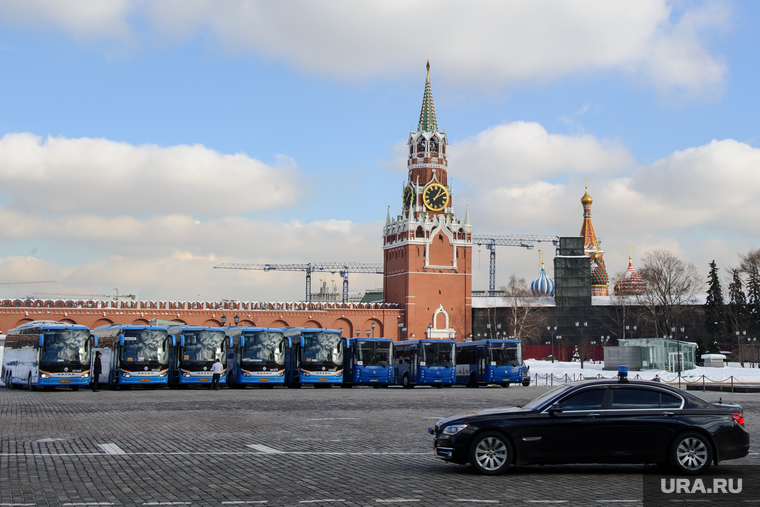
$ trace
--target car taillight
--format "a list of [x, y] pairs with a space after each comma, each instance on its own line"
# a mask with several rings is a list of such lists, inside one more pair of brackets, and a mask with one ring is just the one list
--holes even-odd
[[731, 415], [734, 420], [741, 425], [744, 426], [744, 420], [743, 413], [741, 412], [733, 412]]

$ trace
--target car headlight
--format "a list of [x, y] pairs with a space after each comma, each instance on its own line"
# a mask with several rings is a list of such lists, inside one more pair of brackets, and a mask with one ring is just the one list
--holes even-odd
[[442, 434], [450, 436], [452, 436], [458, 433], [467, 427], [467, 424], [460, 424], [456, 425], [452, 425], [448, 426], [443, 429]]

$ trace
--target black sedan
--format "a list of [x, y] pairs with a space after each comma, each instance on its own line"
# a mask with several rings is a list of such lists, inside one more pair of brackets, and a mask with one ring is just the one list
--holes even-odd
[[441, 419], [431, 431], [435, 438], [435, 455], [456, 464], [470, 463], [479, 473], [494, 475], [505, 472], [510, 465], [578, 463], [646, 463], [670, 464], [681, 474], [695, 475], [704, 472], [712, 463], [747, 456], [751, 437], [745, 428], [742, 407], [734, 405], [713, 404], [684, 391], [657, 382], [601, 380], [564, 385], [541, 396], [522, 407], [492, 409]]

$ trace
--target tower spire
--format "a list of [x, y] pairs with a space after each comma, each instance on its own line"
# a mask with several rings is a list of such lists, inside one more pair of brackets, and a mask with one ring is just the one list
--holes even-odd
[[429, 59], [426, 66], [427, 74], [425, 88], [419, 122], [418, 125], [418, 132], [437, 132], [438, 128], [432, 94], [429, 77], [429, 72], [430, 66]]

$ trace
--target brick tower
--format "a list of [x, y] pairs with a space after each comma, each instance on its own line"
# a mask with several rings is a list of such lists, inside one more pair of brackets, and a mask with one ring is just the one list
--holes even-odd
[[410, 133], [408, 140], [408, 180], [402, 191], [401, 214], [392, 219], [389, 209], [383, 233], [384, 267], [384, 301], [398, 304], [405, 310], [402, 325], [407, 329], [400, 339], [439, 338], [455, 337], [459, 341], [471, 337], [472, 325], [471, 302], [472, 230], [468, 208], [463, 219], [455, 218], [453, 203], [453, 190], [447, 179], [447, 139], [445, 133], [438, 130], [430, 84], [428, 62], [425, 89], [417, 131]]

